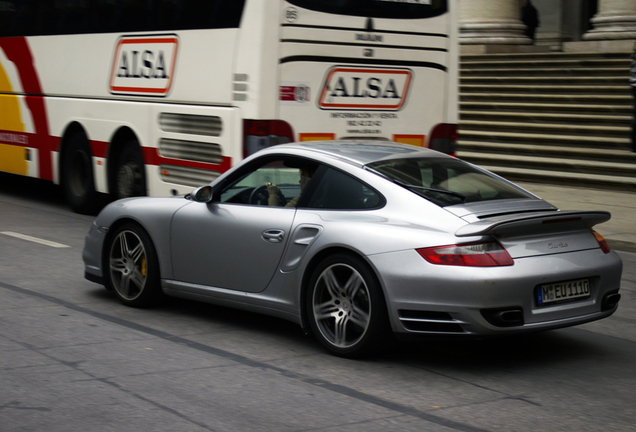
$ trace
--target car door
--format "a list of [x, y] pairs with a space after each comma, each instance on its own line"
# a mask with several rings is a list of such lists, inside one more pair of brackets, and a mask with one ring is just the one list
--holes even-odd
[[[174, 278], [179, 281], [200, 285], [249, 292], [259, 292], [265, 289], [278, 267], [290, 235], [296, 211], [295, 207], [286, 205], [294, 201], [294, 197], [300, 195], [299, 169], [287, 159], [269, 159], [258, 161], [227, 180], [216, 191], [217, 199], [210, 203], [195, 202], [182, 208], [175, 214], [172, 225], [171, 244]], [[268, 185], [276, 188], [276, 199], [269, 198]]]

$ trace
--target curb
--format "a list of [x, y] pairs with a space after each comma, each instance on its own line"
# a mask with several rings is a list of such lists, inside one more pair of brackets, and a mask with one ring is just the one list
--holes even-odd
[[612, 250], [619, 251], [636, 253], [636, 243], [626, 241], [609, 239], [605, 238]]

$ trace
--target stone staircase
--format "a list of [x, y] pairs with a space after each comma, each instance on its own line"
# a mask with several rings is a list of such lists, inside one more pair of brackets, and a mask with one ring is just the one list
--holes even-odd
[[460, 65], [460, 120], [457, 153], [458, 157], [481, 166], [513, 181], [520, 181], [571, 185], [604, 189], [636, 191], [636, 154], [630, 151], [630, 136], [633, 102], [628, 79], [632, 53], [542, 53], [538, 54], [506, 54], [462, 55]]

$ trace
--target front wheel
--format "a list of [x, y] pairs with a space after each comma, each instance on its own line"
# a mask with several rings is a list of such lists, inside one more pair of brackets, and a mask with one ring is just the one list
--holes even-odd
[[332, 353], [340, 356], [353, 358], [369, 354], [384, 347], [388, 340], [390, 331], [385, 300], [380, 286], [375, 275], [365, 262], [359, 258], [348, 254], [335, 254], [322, 261], [312, 274], [306, 296], [307, 313], [312, 330], [321, 343]]
[[123, 304], [134, 307], [142, 307], [157, 303], [161, 298], [159, 267], [156, 251], [148, 234], [140, 227], [135, 224], [129, 223], [120, 227], [113, 233], [107, 246], [107, 255], [104, 264], [108, 288], [114, 292]]

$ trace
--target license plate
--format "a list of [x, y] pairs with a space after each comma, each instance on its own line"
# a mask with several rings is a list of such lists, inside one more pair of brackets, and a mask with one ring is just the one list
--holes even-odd
[[540, 285], [537, 289], [537, 299], [539, 305], [579, 298], [590, 297], [589, 279], [581, 279], [579, 280], [569, 281], [544, 285]]

